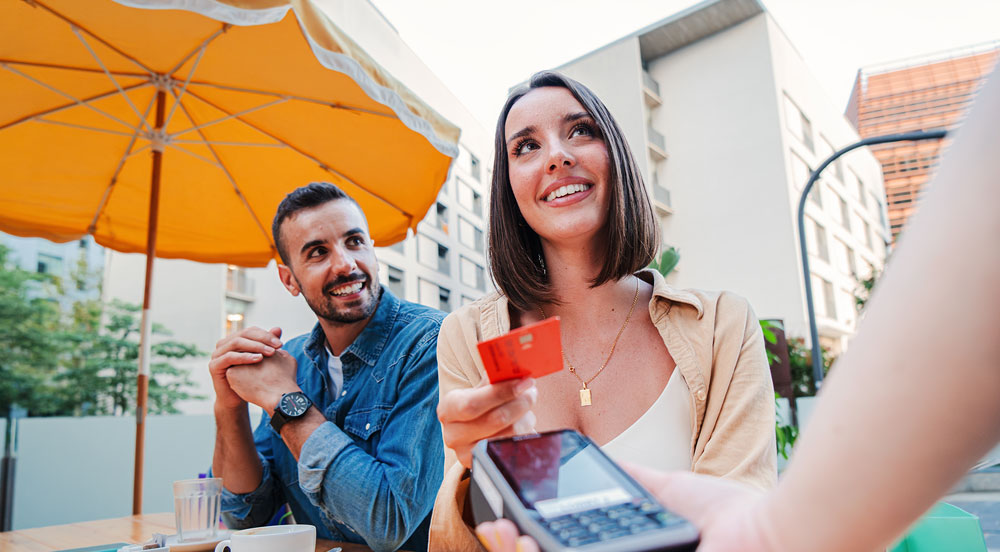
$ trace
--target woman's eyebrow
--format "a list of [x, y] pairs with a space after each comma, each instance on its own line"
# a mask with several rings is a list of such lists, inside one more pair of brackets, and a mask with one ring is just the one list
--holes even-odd
[[571, 122], [586, 118], [592, 118], [589, 113], [585, 112], [574, 113], [568, 114], [564, 117], [564, 121]]
[[507, 139], [506, 144], [508, 145], [512, 142], [523, 136], [529, 135], [533, 133], [537, 129], [533, 126], [528, 126], [513, 134]]

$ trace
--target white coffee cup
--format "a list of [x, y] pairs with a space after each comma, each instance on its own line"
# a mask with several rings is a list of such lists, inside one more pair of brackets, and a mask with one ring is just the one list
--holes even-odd
[[216, 545], [215, 552], [224, 552], [227, 546], [231, 552], [315, 552], [316, 533], [314, 525], [281, 525], [246, 529], [233, 532], [229, 539], [221, 541]]

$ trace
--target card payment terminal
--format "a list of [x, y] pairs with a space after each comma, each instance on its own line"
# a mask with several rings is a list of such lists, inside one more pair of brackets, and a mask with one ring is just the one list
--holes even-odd
[[547, 433], [481, 441], [474, 447], [470, 499], [476, 524], [502, 517], [512, 520], [523, 533], [532, 536], [543, 551], [615, 551], [694, 550], [698, 543], [698, 532], [688, 521], [667, 510], [586, 437], [573, 430], [561, 430]]

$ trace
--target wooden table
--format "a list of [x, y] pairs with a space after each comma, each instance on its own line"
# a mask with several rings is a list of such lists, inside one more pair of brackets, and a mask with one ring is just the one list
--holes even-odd
[[[174, 513], [158, 513], [112, 519], [20, 530], [0, 533], [0, 552], [38, 552], [86, 547], [119, 542], [138, 543], [150, 539], [153, 533], [176, 534]], [[317, 539], [316, 552], [326, 552], [335, 547], [342, 547], [343, 552], [370, 552], [369, 548], [362, 545]]]

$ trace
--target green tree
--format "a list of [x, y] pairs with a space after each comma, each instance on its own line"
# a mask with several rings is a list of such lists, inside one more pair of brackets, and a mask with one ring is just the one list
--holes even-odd
[[27, 409], [32, 414], [52, 414], [54, 395], [57, 391], [52, 384], [52, 377], [58, 368], [59, 349], [57, 337], [59, 326], [59, 305], [43, 296], [43, 285], [52, 279], [48, 276], [23, 270], [10, 259], [10, 249], [0, 245], [0, 349], [4, 350], [0, 358], [0, 416], [6, 416], [12, 405], [17, 404]]
[[861, 278], [855, 273], [856, 284], [854, 292], [855, 306], [858, 313], [862, 312], [873, 292], [876, 284], [881, 275], [881, 271], [871, 267], [870, 273], [867, 278]]
[[[141, 307], [115, 300], [107, 305], [95, 301], [79, 302], [75, 305], [70, 329], [63, 335], [73, 346], [64, 369], [56, 377], [63, 394], [62, 409], [66, 414], [83, 415], [121, 415], [133, 412], [136, 401]], [[177, 368], [172, 361], [204, 355], [192, 345], [168, 339], [160, 339], [151, 346], [151, 374], [148, 391], [148, 409], [151, 414], [173, 414], [179, 412], [175, 405], [177, 401], [205, 398], [189, 391], [193, 384], [187, 371]], [[171, 334], [160, 324], [154, 324], [150, 331], [154, 338], [166, 338]]]
[[[106, 304], [96, 299], [67, 300], [64, 283], [85, 295], [91, 290], [99, 291], [100, 276], [81, 261], [65, 283], [58, 278], [26, 271], [9, 262], [8, 250], [0, 246], [0, 345], [6, 353], [0, 356], [0, 415], [5, 415], [13, 403], [26, 408], [30, 416], [61, 415], [123, 415], [134, 411], [138, 367], [140, 307], [119, 301]], [[148, 408], [151, 414], [177, 413], [176, 402], [204, 397], [191, 393], [192, 384], [188, 372], [175, 366], [176, 361], [204, 355], [192, 345], [168, 339], [171, 332], [154, 323]]]

